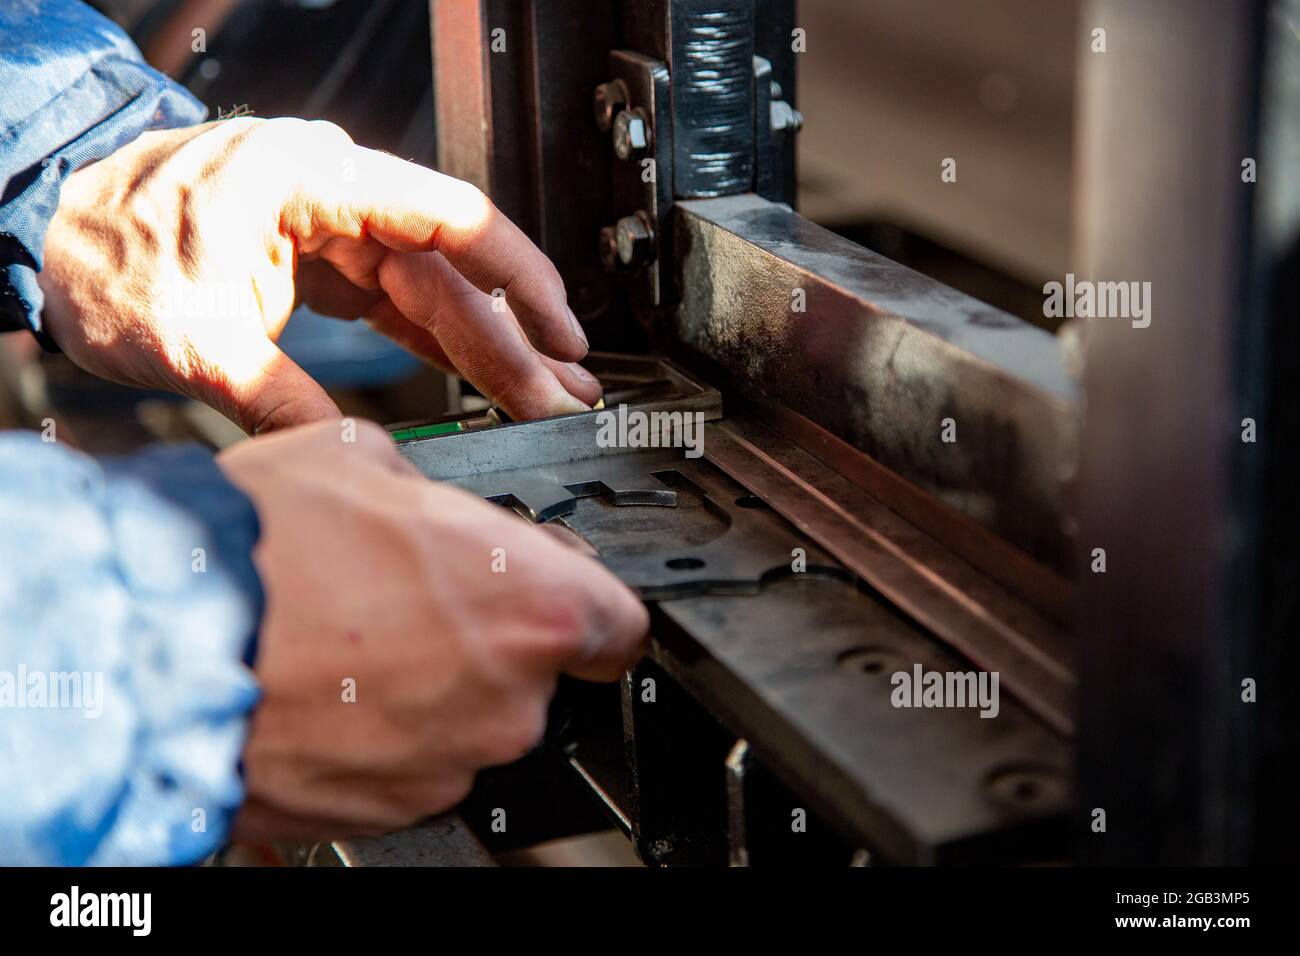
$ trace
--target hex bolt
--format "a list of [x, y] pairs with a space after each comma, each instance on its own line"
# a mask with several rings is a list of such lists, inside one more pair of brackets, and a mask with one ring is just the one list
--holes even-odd
[[780, 131], [788, 129], [796, 133], [803, 128], [804, 120], [802, 114], [788, 103], [781, 100], [773, 100], [770, 104], [770, 126], [773, 131]]
[[618, 157], [625, 160], [632, 156], [649, 148], [652, 133], [648, 114], [640, 107], [631, 109], [624, 109], [617, 114], [613, 122], [613, 143], [615, 152]]
[[595, 90], [593, 101], [595, 121], [602, 132], [610, 132], [616, 115], [627, 107], [630, 98], [625, 83], [621, 80], [614, 80], [598, 85]]
[[616, 224], [616, 239], [618, 260], [628, 269], [647, 264], [655, 259], [654, 233], [648, 215], [639, 210], [635, 215], [623, 217]]

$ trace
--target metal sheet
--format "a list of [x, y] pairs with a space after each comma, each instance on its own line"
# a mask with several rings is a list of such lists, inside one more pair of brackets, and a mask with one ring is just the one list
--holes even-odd
[[[546, 461], [504, 472], [493, 467], [509, 458], [490, 457], [477, 474], [454, 476], [455, 483], [495, 496], [510, 487], [536, 518], [561, 489], [575, 493], [564, 522], [598, 548], [601, 560], [648, 595], [672, 598], [654, 604], [654, 658], [736, 736], [743, 736], [769, 769], [845, 838], [887, 861], [918, 863], [964, 860], [1024, 860], [1045, 852], [1063, 853], [1064, 817], [1071, 804], [1070, 748], [1011, 693], [1000, 694], [998, 717], [984, 720], [974, 708], [909, 709], [892, 705], [890, 673], [920, 666], [926, 671], [971, 672], [975, 668], [852, 576], [800, 528], [809, 526], [806, 508], [788, 508], [789, 489], [772, 489], [766, 502], [752, 499], [752, 489], [704, 460], [686, 459], [680, 450], [642, 449], [595, 459]], [[650, 825], [642, 851], [660, 862], [712, 858], [728, 851], [703, 829], [663, 821]], [[621, 507], [600, 494], [577, 495], [593, 485], [646, 491], [642, 479], [671, 477], [664, 485], [677, 494], [678, 507]], [[649, 779], [649, 763], [641, 764], [637, 781], [680, 810], [706, 794], [671, 778]], [[554, 455], [540, 436], [535, 447], [520, 437], [509, 443], [525, 459]], [[826, 539], [879, 541], [870, 532], [847, 521]], [[453, 452], [428, 459], [426, 473], [439, 478], [438, 465], [468, 461]], [[661, 846], [662, 839], [694, 833], [705, 842]], [[445, 448], [472, 438], [464, 433], [425, 442]], [[518, 425], [545, 437], [555, 422]], [[795, 548], [803, 548], [807, 571], [791, 568]], [[708, 779], [725, 786], [721, 754]], [[531, 481], [542, 481], [541, 497], [528, 504]], [[967, 624], [979, 627], [977, 608], [965, 607]], [[936, 606], [946, 600], [941, 588], [928, 581]], [[706, 438], [726, 458], [717, 432]], [[640, 707], [639, 725], [658, 711]], [[1010, 631], [995, 635], [1016, 651]], [[758, 468], [746, 472], [761, 481]]]
[[[425, 473], [441, 480], [469, 477], [488, 472], [591, 459], [636, 450], [625, 446], [603, 447], [599, 439], [604, 413], [618, 413], [616, 408], [555, 417], [403, 442], [398, 447], [400, 453]], [[648, 400], [633, 403], [628, 409], [644, 413], [671, 412], [702, 415], [705, 422], [722, 416], [721, 396], [671, 363], [650, 357], [624, 357], [592, 352], [586, 365], [605, 382], [667, 382], [667, 394], [654, 393]]]

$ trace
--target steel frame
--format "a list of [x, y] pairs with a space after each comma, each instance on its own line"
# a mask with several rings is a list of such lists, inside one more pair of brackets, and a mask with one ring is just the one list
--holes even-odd
[[[1295, 829], [1264, 791], [1284, 777], [1297, 711], [1276, 701], [1245, 711], [1238, 703], [1240, 678], [1294, 659], [1296, 545], [1270, 529], [1265, 510], [1288, 502], [1276, 476], [1298, 464], [1280, 433], [1267, 435], [1256, 458], [1230, 440], [1235, 423], [1253, 411], [1262, 423], [1293, 421], [1281, 310], [1296, 300], [1294, 188], [1234, 189], [1232, 174], [1244, 155], [1281, 158], [1296, 140], [1294, 110], [1256, 114], [1261, 92], [1285, 104], [1298, 76], [1294, 44], [1265, 43], [1297, 20], [1297, 0], [1253, 0], [1231, 13], [1211, 0], [1154, 0], [1137, 12], [1120, 0], [1094, 0], [1087, 15], [1131, 39], [1124, 48], [1085, 61], [1083, 241], [1094, 275], [1151, 279], [1162, 295], [1161, 317], [1146, 331], [1104, 327], [1087, 337], [1087, 421], [1079, 438], [1082, 400], [1049, 336], [814, 227], [794, 214], [792, 129], [775, 136], [770, 112], [777, 90], [794, 107], [793, 1], [671, 0], [603, 4], [488, 0], [433, 0], [441, 165], [480, 184], [558, 262], [580, 316], [609, 318], [617, 342], [633, 326], [725, 394], [729, 415], [711, 426], [712, 464], [754, 492], [847, 569], [931, 628], [938, 649], [1007, 671], [1030, 726], [1052, 743], [1048, 777], [1027, 787], [1049, 806], [1048, 822], [1072, 805], [1069, 759], [1055, 760], [1081, 712], [1082, 799], [1074, 815], [1081, 859], [1105, 862], [1238, 862], [1267, 855], [1267, 839], [1249, 823]], [[708, 784], [629, 742], [632, 776], [582, 770], [650, 862], [747, 861], [754, 824], [740, 796], [750, 766], [815, 800], [833, 832], [880, 857], [917, 862], [948, 858], [955, 832], [881, 811], [902, 797], [879, 778], [855, 786], [770, 718], [737, 704], [756, 689], [739, 646], [726, 645], [726, 623], [683, 614], [689, 600], [659, 604], [653, 662], [695, 701], [725, 730], [702, 764]], [[617, 76], [649, 117], [657, 179], [648, 184], [617, 159], [588, 115], [593, 88]], [[599, 270], [598, 229], [641, 211], [654, 223], [654, 257], [614, 278]], [[489, 31], [501, 23], [528, 48], [514, 63], [487, 55]], [[1091, 827], [1090, 808], [1109, 807], [1125, 836], [1099, 837]], [[1023, 791], [1015, 773], [986, 779], [982, 800]], [[1106, 575], [1086, 573], [1098, 541], [1114, 555]], [[934, 438], [943, 417], [958, 422], [959, 441], [945, 449]], [[734, 63], [720, 79], [696, 68], [709, 59]], [[646, 723], [625, 693], [624, 729]], [[791, 289], [804, 290], [808, 312], [791, 312]], [[1070, 615], [1065, 578], [1081, 585]], [[1082, 660], [1081, 698], [1076, 698], [1074, 650]]]

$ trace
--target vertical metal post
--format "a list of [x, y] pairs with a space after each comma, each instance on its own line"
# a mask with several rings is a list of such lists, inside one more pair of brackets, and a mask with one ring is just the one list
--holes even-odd
[[1251, 279], [1263, 250], [1251, 242], [1256, 185], [1242, 180], [1243, 160], [1257, 155], [1263, 3], [1222, 4], [1213, 0], [1094, 0], [1081, 14], [1081, 274], [1090, 280], [1150, 283], [1150, 325], [1141, 329], [1125, 318], [1087, 319], [1084, 426], [1079, 484], [1079, 627], [1081, 667], [1081, 847], [1084, 860], [1117, 864], [1200, 864], [1241, 862], [1248, 853], [1253, 706], [1241, 699], [1258, 641], [1253, 627], [1261, 591], [1249, 569], [1255, 532], [1264, 518], [1258, 498], [1236, 494], [1233, 483], [1258, 445], [1242, 443], [1242, 423], [1263, 371], [1252, 350], [1267, 322], [1266, 307], [1251, 296]]

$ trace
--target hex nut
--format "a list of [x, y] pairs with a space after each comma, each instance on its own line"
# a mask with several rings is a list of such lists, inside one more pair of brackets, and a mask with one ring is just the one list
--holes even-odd
[[616, 155], [625, 160], [649, 148], [652, 133], [648, 114], [641, 108], [623, 110], [617, 114], [613, 122], [613, 142]]
[[802, 114], [788, 103], [781, 100], [773, 100], [770, 104], [770, 126], [773, 131], [780, 131], [788, 129], [796, 133], [803, 128], [804, 121]]
[[654, 235], [647, 216], [643, 212], [638, 214], [621, 218], [616, 225], [618, 259], [625, 267], [633, 267], [649, 263], [655, 258]]

